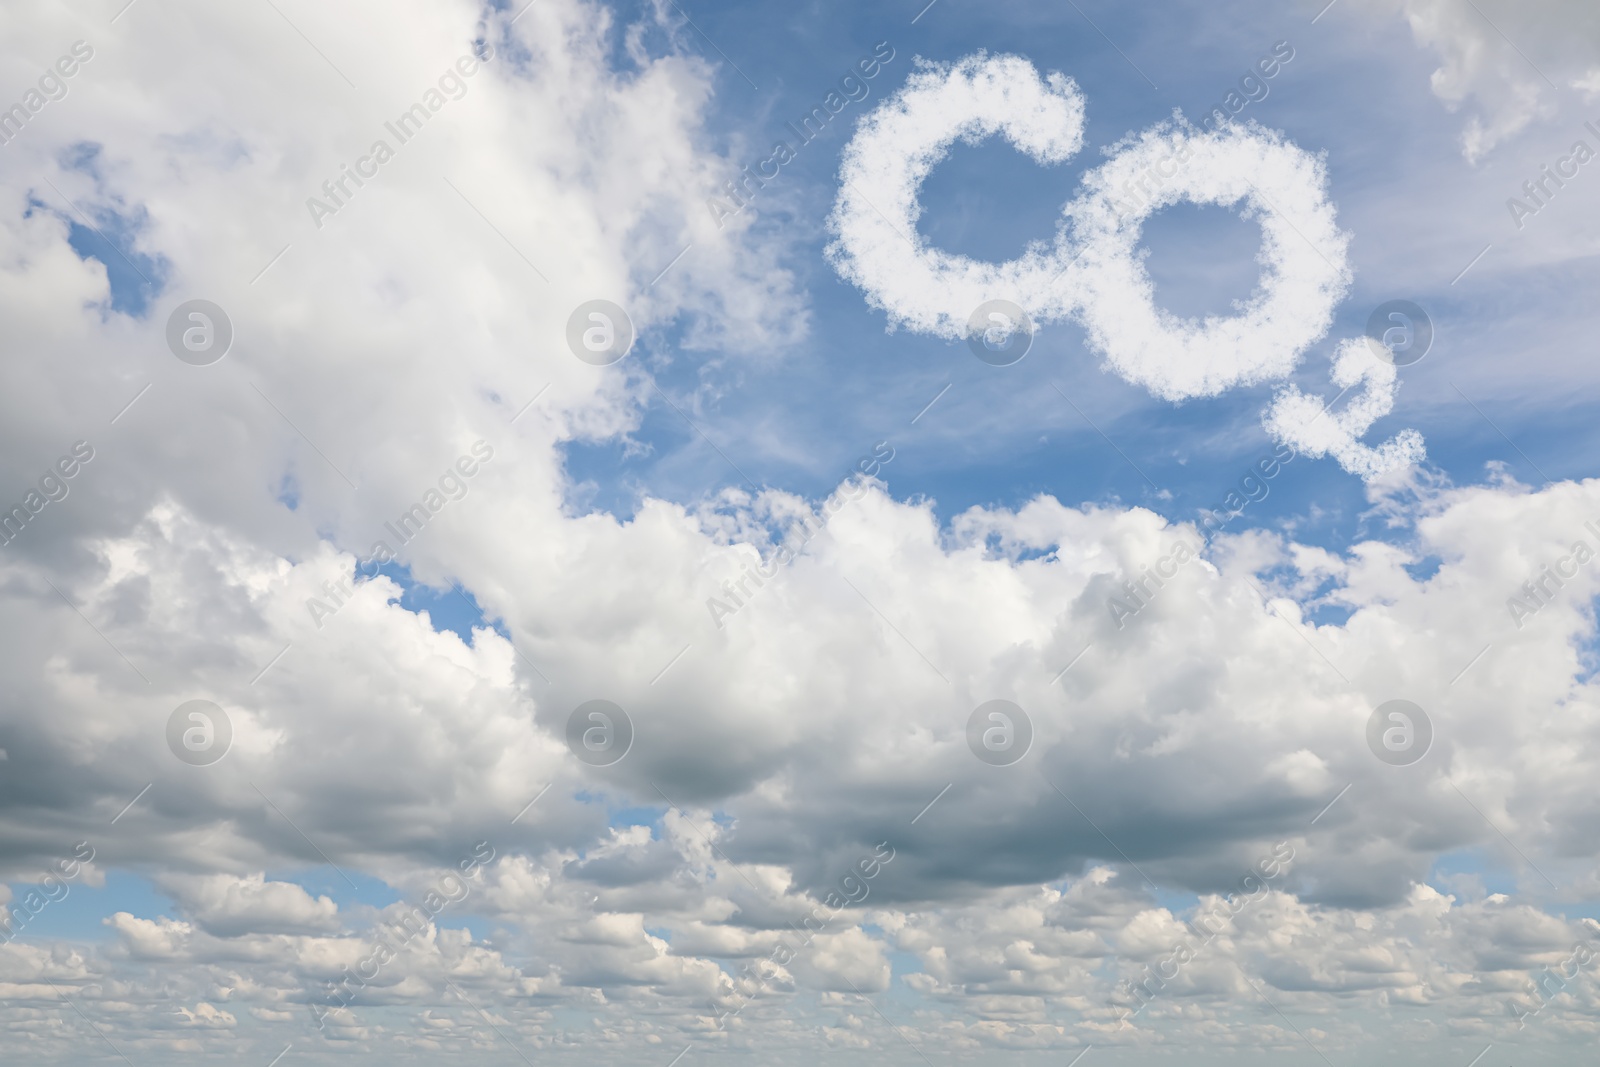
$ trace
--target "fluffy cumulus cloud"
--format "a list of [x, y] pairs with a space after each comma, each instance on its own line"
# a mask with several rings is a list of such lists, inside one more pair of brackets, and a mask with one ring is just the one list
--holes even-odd
[[[0, 182], [8, 390], [0, 433], [26, 517], [1, 550], [0, 1023], [9, 1063], [78, 1064], [117, 1050], [153, 1062], [199, 1053], [238, 1062], [389, 1063], [402, 1056], [666, 1063], [685, 1048], [809, 1064], [822, 1055], [917, 1063], [912, 1048], [964, 1057], [1116, 1047], [1132, 1058], [1205, 1044], [1357, 1056], [1375, 1031], [1414, 1051], [1518, 1040], [1554, 1047], [1591, 1042], [1599, 1024], [1592, 832], [1600, 697], [1593, 682], [1600, 482], [1455, 484], [1384, 460], [1359, 535], [1338, 551], [1274, 531], [1218, 535], [1143, 508], [1034, 500], [946, 515], [865, 475], [820, 502], [770, 487], [684, 504], [649, 497], [630, 518], [572, 508], [564, 448], [637, 428], [667, 353], [650, 341], [612, 368], [573, 359], [564, 339], [574, 307], [602, 298], [718, 360], [803, 335], [806, 303], [778, 245], [705, 219], [704, 194], [728, 168], [706, 131], [713, 71], [685, 49], [671, 5], [625, 16], [578, 0], [542, 0], [520, 12], [451, 2], [337, 8], [132, 6], [113, 22], [42, 5], [1, 14], [0, 63], [20, 72], [90, 41], [66, 94], [29, 114]], [[1243, 309], [1291, 339], [1326, 332], [1327, 319], [1295, 312], [1343, 289], [1342, 245], [1314, 158], [1255, 130], [1196, 135], [1195, 153], [1259, 152], [1263, 229], [1285, 296]], [[1176, 397], [1279, 374], [1286, 352], [1206, 333], [1172, 373], [1151, 370], [1156, 344], [1108, 311], [1092, 325], [1121, 373]], [[1078, 95], [1069, 82], [1017, 71], [1009, 89], [972, 67], [974, 85], [1035, 109], [1014, 136], [1049, 158], [1077, 149]], [[197, 367], [168, 352], [167, 315], [190, 298], [225, 308], [235, 335], [226, 359]], [[629, 713], [632, 748], [609, 767], [579, 760], [568, 717], [597, 697]], [[1424, 710], [1432, 740], [1421, 760], [1396, 767], [1367, 742], [1374, 708], [1399, 697]], [[1024, 709], [1032, 743], [1008, 766], [975, 757], [972, 709], [999, 698]], [[1305, 451], [1373, 465], [1350, 445], [1387, 407], [1372, 399], [1296, 439]], [[1109, 252], [1073, 286], [1124, 284], [1123, 224], [1101, 212]], [[1191, 180], [1228, 203], [1253, 195], [1206, 163]], [[207, 765], [184, 730], [227, 731], [227, 756]], [[419, 100], [430, 115], [401, 143], [387, 127]], [[1505, 885], [1435, 864], [1474, 853]], [[1293, 218], [1330, 258], [1313, 260], [1275, 220]], [[914, 184], [936, 151], [927, 137], [896, 180]], [[470, 600], [486, 620], [460, 634], [441, 623]], [[1349, 367], [1335, 382], [1388, 388], [1380, 370]], [[923, 325], [948, 308], [884, 304]], [[194, 699], [221, 712], [173, 720]]]
[[314, 898], [296, 883], [269, 882], [259, 873], [244, 878], [218, 874], [191, 878], [163, 878], [163, 888], [172, 894], [208, 933], [224, 937], [249, 932], [298, 933], [330, 931], [336, 927], [336, 905], [326, 896]]
[[1430, 89], [1448, 108], [1467, 112], [1460, 139], [1463, 156], [1475, 164], [1534, 122], [1556, 116], [1568, 96], [1580, 94], [1593, 101], [1600, 72], [1594, 60], [1600, 43], [1600, 12], [1584, 0], [1532, 0], [1526, 3], [1497, 0], [1458, 3], [1453, 0], [1362, 0], [1364, 9], [1386, 20], [1398, 15], [1408, 24], [1415, 42], [1436, 57], [1439, 64], [1430, 74]]

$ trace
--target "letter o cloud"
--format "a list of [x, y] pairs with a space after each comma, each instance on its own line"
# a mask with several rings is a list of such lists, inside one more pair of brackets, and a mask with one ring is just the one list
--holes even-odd
[[[1351, 283], [1346, 258], [1348, 235], [1339, 230], [1326, 194], [1324, 168], [1316, 158], [1255, 125], [1234, 125], [1208, 134], [1169, 123], [1145, 132], [1084, 179], [1084, 194], [1064, 208], [1080, 251], [1062, 278], [1094, 345], [1118, 374], [1164, 400], [1217, 395], [1233, 387], [1288, 377], [1306, 349], [1327, 334], [1335, 308]], [[1138, 247], [1146, 218], [1179, 202], [1242, 207], [1243, 214], [1260, 222], [1262, 277], [1256, 290], [1234, 316], [1181, 319], [1154, 304], [1154, 289]], [[1164, 159], [1188, 150], [1189, 162], [1136, 210], [1118, 213], [1116, 192]]]

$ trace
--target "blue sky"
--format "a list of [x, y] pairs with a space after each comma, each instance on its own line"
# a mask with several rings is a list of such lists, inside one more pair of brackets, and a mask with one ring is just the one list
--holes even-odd
[[[759, 93], [721, 60], [715, 131], [752, 158], [828, 92], [834, 75], [887, 39], [897, 56], [873, 82], [871, 103], [895, 88], [919, 56], [940, 62], [980, 48], [1025, 53], [1038, 67], [1070, 73], [1088, 96], [1087, 149], [1064, 166], [1040, 168], [995, 137], [977, 147], [958, 145], [925, 184], [922, 235], [949, 250], [997, 260], [1018, 254], [1029, 240], [1053, 238], [1061, 206], [1103, 147], [1180, 109], [1197, 119], [1280, 40], [1296, 53], [1244, 114], [1325, 155], [1341, 223], [1351, 233], [1356, 282], [1328, 339], [1309, 353], [1300, 368], [1303, 387], [1329, 396], [1325, 360], [1338, 338], [1359, 335], [1372, 308], [1390, 298], [1413, 299], [1430, 312], [1437, 334], [1428, 358], [1404, 372], [1398, 406], [1371, 436], [1415, 425], [1428, 441], [1429, 461], [1455, 482], [1473, 483], [1493, 460], [1530, 485], [1577, 474], [1592, 422], [1560, 378], [1566, 343], [1583, 325], [1569, 294], [1580, 289], [1593, 263], [1562, 265], [1558, 288], [1536, 274], [1505, 281], [1488, 257], [1454, 287], [1450, 281], [1487, 241], [1535, 243], [1541, 235], [1511, 231], [1495, 195], [1563, 134], [1542, 128], [1476, 171], [1461, 158], [1454, 125], [1428, 87], [1429, 65], [1397, 25], [1383, 32], [1287, 8], [1264, 20], [1258, 7], [1170, 8], [1157, 20], [1106, 7], [1091, 13], [1127, 61], [1070, 4], [1045, 12], [1027, 4], [973, 5], [940, 1], [913, 25], [892, 8], [808, 5], [774, 26], [771, 11], [748, 5], [705, 5], [691, 13], [695, 24], [742, 69], [761, 72]], [[1190, 519], [1271, 446], [1254, 416], [1268, 389], [1244, 391], [1174, 407], [1104, 373], [1075, 325], [1049, 326], [1021, 365], [993, 369], [971, 358], [964, 346], [884, 328], [884, 319], [821, 262], [840, 151], [863, 105], [853, 105], [757, 198], [757, 227], [783, 235], [812, 304], [813, 334], [794, 351], [749, 353], [709, 365], [675, 349], [673, 331], [643, 339], [661, 381], [681, 395], [699, 389], [699, 425], [752, 479], [813, 495], [824, 493], [873, 441], [890, 439], [898, 452], [887, 481], [896, 497], [932, 496], [946, 517], [974, 504], [1013, 506], [1042, 491], [1069, 500], [1151, 504], [1175, 519]], [[1222, 209], [1177, 208], [1151, 221], [1149, 265], [1159, 298], [1178, 312], [1222, 311], [1255, 287], [1257, 230]], [[580, 495], [580, 504], [624, 511], [641, 491], [682, 500], [743, 479], [670, 409], [656, 400], [636, 438], [646, 450], [575, 445], [568, 460], [574, 477], [607, 487]], [[1305, 514], [1313, 501], [1325, 518], [1301, 535], [1329, 547], [1347, 544], [1361, 531], [1362, 487], [1325, 460], [1300, 465], [1244, 523]], [[1548, 376], [1512, 374], [1500, 354], [1510, 344], [1550, 351]], [[1132, 462], [1125, 462], [1050, 386], [1067, 393]], [[914, 427], [910, 419], [948, 384], [951, 389]], [[1153, 90], [1132, 66], [1160, 75]], [[1153, 495], [1149, 481], [1174, 495], [1170, 504]], [[1477, 203], [1473, 218], [1456, 215], [1464, 201]], [[1462, 400], [1476, 401], [1493, 426]]]
[[[759, 483], [820, 497], [879, 439], [894, 443], [893, 494], [934, 498], [945, 517], [973, 505], [1015, 506], [1043, 491], [1065, 500], [1149, 504], [1175, 520], [1193, 519], [1272, 446], [1253, 418], [1265, 390], [1169, 406], [1104, 373], [1073, 324], [1048, 327], [1023, 363], [1006, 369], [981, 365], [961, 345], [884, 329], [883, 318], [822, 262], [840, 152], [857, 118], [901, 83], [918, 59], [946, 61], [978, 49], [1025, 54], [1040, 68], [1068, 72], [1089, 96], [1087, 149], [1063, 166], [1041, 168], [998, 139], [956, 147], [924, 186], [922, 237], [950, 251], [1001, 261], [1054, 236], [1062, 206], [1105, 146], [1180, 109], [1196, 122], [1277, 44], [1287, 41], [1295, 53], [1243, 114], [1325, 155], [1343, 227], [1352, 232], [1356, 283], [1329, 338], [1302, 362], [1300, 381], [1328, 396], [1322, 360], [1337, 338], [1359, 334], [1372, 307], [1390, 298], [1414, 299], [1430, 313], [1437, 334], [1429, 358], [1406, 372], [1398, 407], [1371, 435], [1414, 424], [1428, 440], [1430, 462], [1456, 482], [1476, 482], [1490, 461], [1531, 485], [1584, 473], [1571, 467], [1593, 425], [1559, 377], [1512, 376], [1497, 355], [1509, 345], [1546, 348], [1558, 369], [1585, 325], [1572, 300], [1596, 268], [1579, 262], [1506, 281], [1485, 263], [1476, 280], [1453, 284], [1446, 274], [1471, 260], [1479, 232], [1506, 248], [1542, 240], [1537, 228], [1518, 234], [1491, 193], [1515, 187], [1568, 144], [1564, 131], [1539, 129], [1478, 169], [1468, 165], [1427, 81], [1428, 64], [1401, 32], [1365, 32], [1330, 17], [1315, 25], [1296, 8], [1264, 21], [1253, 4], [1203, 12], [1178, 5], [1155, 21], [1124, 11], [1035, 10], [1035, 4], [965, 5], [940, 0], [912, 24], [898, 12], [816, 4], [787, 13], [781, 29], [757, 6], [705, 4], [688, 13], [719, 82], [706, 136], [733, 159], [758, 160], [861, 59], [886, 40], [896, 54], [854, 102], [756, 200], [754, 229], [781, 235], [810, 304], [811, 335], [797, 347], [711, 359], [680, 347], [685, 333], [668, 327], [640, 341], [662, 386], [694, 398], [699, 427]], [[681, 501], [744, 479], [659, 399], [631, 441], [569, 446], [574, 503], [627, 516], [643, 493]], [[1179, 314], [1221, 313], [1255, 287], [1258, 230], [1224, 209], [1179, 205], [1148, 223], [1149, 268], [1161, 303]], [[102, 211], [95, 234], [71, 215], [74, 250], [103, 263], [110, 276], [112, 310], [142, 317], [161, 264], [128, 249], [139, 219]], [[1253, 506], [1244, 524], [1303, 514], [1313, 499], [1330, 518], [1323, 530], [1302, 535], [1330, 546], [1349, 544], [1364, 506], [1360, 486], [1332, 468], [1274, 484], [1273, 500]], [[1479, 201], [1470, 223], [1437, 215], [1469, 198]], [[80, 145], [70, 165], [94, 175], [97, 151]], [[1096, 416], [1092, 427], [1054, 392], [1052, 384]], [[1437, 228], [1425, 246], [1416, 233], [1433, 216]], [[762, 74], [755, 90], [734, 67]], [[922, 426], [910, 420], [938, 395]], [[1156, 89], [1139, 72], [1160, 72]]]
[[[19, 501], [44, 460], [87, 433], [103, 455], [0, 565], [13, 694], [0, 700], [0, 887], [25, 898], [45, 841], [103, 840], [104, 886], [77, 885], [0, 954], [0, 981], [28, 1011], [55, 1012], [36, 977], [72, 984], [103, 1022], [145, 988], [224, 1026], [114, 1023], [138, 1056], [269, 1056], [292, 1039], [318, 1064], [488, 1049], [494, 1042], [440, 985], [459, 980], [531, 1049], [631, 1063], [706, 1037], [706, 1003], [883, 833], [902, 849], [871, 908], [849, 913], [793, 972], [793, 1000], [753, 1013], [751, 1055], [912, 1057], [876, 1026], [891, 1015], [939, 1053], [1065, 1063], [1087, 1043], [1134, 1067], [1227, 1031], [1231, 1045], [1318, 1063], [1280, 1017], [1358, 1062], [1378, 1033], [1403, 1034], [1408, 1062], [1463, 1063], [1498, 1031], [1501, 1002], [1600, 913], [1592, 838], [1594, 577], [1585, 571], [1524, 630], [1506, 618], [1505, 596], [1594, 518], [1593, 290], [1600, 281], [1600, 165], [1585, 168], [1519, 229], [1505, 201], [1600, 123], [1600, 25], [1562, 0], [1527, 15], [1431, 0], [1131, 5], [1026, 0], [777, 4], [538, 0], [539, 6], [418, 0], [354, 15], [285, 1], [286, 11], [176, 13], [143, 3], [119, 17], [85, 78], [8, 147], [0, 302], [13, 330], [4, 437]], [[1240, 115], [1322, 159], [1355, 279], [1291, 383], [1331, 399], [1330, 359], [1383, 302], [1412, 300], [1428, 312], [1435, 339], [1364, 442], [1420, 430], [1426, 464], [1368, 484], [1330, 458], [1296, 456], [1227, 527], [1234, 534], [1125, 634], [1101, 605], [1172, 525], [1219, 507], [1276, 445], [1261, 420], [1278, 382], [1170, 403], [1113, 372], [1077, 321], [1048, 321], [1015, 366], [986, 365], [965, 344], [891, 324], [826, 253], [850, 136], [915, 71], [989, 51], [1072, 77], [1087, 102], [1083, 150], [1043, 167], [998, 138], [954, 146], [921, 187], [923, 241], [986, 262], [1051, 243], [1082, 182], [1126, 137], [1221, 103], [1263, 56], [1294, 50]], [[390, 906], [414, 900], [480, 836], [498, 849], [472, 900], [438, 917], [441, 938], [369, 1007], [384, 1033], [311, 1034], [303, 1002]], [[1163, 953], [1181, 918], [1279, 839], [1296, 841], [1300, 864], [1223, 957], [1191, 972], [1138, 1039], [1108, 1030], [1110, 987]], [[488, 26], [509, 56], [323, 231], [307, 228], [300, 201], [450, 49]], [[1181, 316], [1225, 315], [1256, 288], [1261, 228], [1225, 208], [1177, 204], [1147, 221], [1143, 242], [1158, 304]], [[781, 490], [817, 505], [884, 441], [893, 452], [872, 492], [724, 626], [705, 602], [742, 564], [729, 543], [774, 522], [734, 491]], [[382, 573], [401, 592], [389, 602], [355, 593], [326, 627], [307, 624], [307, 605], [480, 434], [496, 458]], [[708, 229], [717, 183], [758, 162], [866, 56], [895, 55], [725, 230]], [[561, 334], [573, 306], [610, 292], [647, 322], [628, 360], [603, 372], [569, 358]], [[1400, 769], [1373, 762], [1358, 732], [1373, 701], [1403, 693], [1427, 704], [1439, 734], [1430, 762]], [[971, 761], [961, 726], [977, 700], [1025, 703], [1040, 727], [1033, 761], [1012, 773]], [[239, 342], [216, 366], [179, 365], [164, 350], [167, 315], [198, 295], [230, 310]], [[641, 727], [627, 762], [597, 769], [563, 733], [574, 705], [603, 696], [629, 708]], [[201, 695], [229, 709], [236, 746], [217, 767], [195, 766], [161, 733], [174, 706]], [[0, 53], [18, 86], [70, 29], [53, 13]], [[1588, 1001], [1524, 1049], [1557, 1063], [1593, 1023]], [[1260, 1013], [1222, 960], [1282, 998], [1288, 1015]], [[966, 552], [961, 516], [1018, 552]], [[151, 794], [111, 828], [104, 821], [148, 782]], [[59, 1042], [38, 1063], [88, 1062]]]

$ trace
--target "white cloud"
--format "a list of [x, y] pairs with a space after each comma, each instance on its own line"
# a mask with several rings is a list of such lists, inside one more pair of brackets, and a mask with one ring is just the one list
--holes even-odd
[[[1041, 163], [1062, 162], [1081, 148], [1085, 101], [1071, 80], [1054, 73], [1044, 77], [1021, 57], [977, 54], [949, 66], [924, 63], [902, 90], [865, 117], [845, 153], [832, 227], [838, 236], [828, 253], [842, 276], [863, 289], [870, 303], [887, 311], [891, 323], [949, 339], [965, 337], [983, 304], [1001, 299], [1020, 306], [1036, 325], [1071, 318], [1081, 321], [1111, 370], [1162, 399], [1176, 401], [1288, 378], [1307, 349], [1328, 334], [1334, 310], [1349, 288], [1348, 235], [1338, 228], [1322, 161], [1255, 123], [1222, 125], [1206, 133], [1179, 121], [1158, 125], [1106, 149], [1111, 160], [1083, 177], [1081, 193], [1064, 207], [1064, 220], [1053, 249], [1037, 241], [1023, 257], [1005, 264], [980, 263], [927, 246], [916, 234], [921, 183], [958, 138], [974, 142], [998, 132]], [[1253, 294], [1235, 302], [1236, 315], [1186, 321], [1158, 307], [1139, 241], [1149, 216], [1183, 201], [1235, 208], [1262, 227], [1261, 280]], [[1263, 420], [1270, 433], [1316, 456], [1333, 453], [1346, 469], [1369, 478], [1423, 458], [1422, 438], [1411, 429], [1373, 450], [1355, 438], [1392, 406], [1393, 378], [1340, 357], [1332, 370], [1335, 385], [1369, 377], [1374, 384], [1347, 414], [1309, 431], [1303, 409], [1315, 402], [1294, 391]]]
[[1374, 449], [1359, 440], [1376, 420], [1390, 413], [1399, 384], [1395, 364], [1377, 355], [1373, 343], [1365, 338], [1342, 342], [1333, 360], [1332, 383], [1342, 387], [1339, 395], [1360, 385], [1363, 390], [1336, 412], [1328, 410], [1334, 404], [1324, 397], [1303, 395], [1293, 384], [1280, 391], [1262, 418], [1270, 435], [1313, 458], [1331, 454], [1344, 469], [1369, 481], [1405, 469], [1426, 459], [1421, 434], [1408, 428]]
[[143, 919], [126, 912], [117, 912], [104, 921], [120, 936], [122, 946], [130, 957], [140, 960], [176, 960], [186, 949], [193, 928], [189, 924], [160, 917], [153, 920]]
[[1397, 13], [1404, 17], [1417, 44], [1437, 54], [1440, 64], [1429, 77], [1432, 91], [1452, 112], [1471, 102], [1473, 109], [1460, 136], [1463, 156], [1475, 164], [1534, 122], [1551, 119], [1561, 106], [1561, 86], [1585, 89], [1585, 78], [1593, 78], [1593, 50], [1600, 41], [1600, 15], [1587, 0], [1482, 0], [1465, 5], [1446, 0], [1370, 0], [1365, 7], [1386, 21]]
[[[466, 735], [499, 730], [489, 701], [470, 714], [448, 679], [504, 692], [483, 656], [514, 660], [486, 631], [473, 651], [379, 598], [337, 619], [366, 638], [325, 633], [267, 694], [283, 737], [316, 736], [317, 721], [358, 722], [377, 673], [415, 664], [391, 694], [438, 692], [438, 714], [473, 727], [458, 740], [419, 707], [379, 764], [413, 785], [401, 794], [309, 749], [289, 763], [257, 743], [248, 717], [230, 762], [344, 865], [405, 849], [420, 797], [454, 808], [452, 823], [429, 826], [447, 865], [466, 852], [474, 806], [446, 800], [464, 773], [498, 814], [498, 859], [461, 909], [507, 926], [492, 948], [454, 930], [430, 930], [352, 1006], [357, 1020], [436, 999], [443, 975], [497, 1001], [523, 988], [560, 1003], [629, 990], [689, 1019], [732, 990], [711, 958], [759, 959], [860, 857], [836, 843], [896, 835], [897, 856], [874, 881], [866, 912], [847, 912], [792, 964], [738, 1018], [767, 1035], [769, 1014], [811, 989], [881, 988], [889, 946], [915, 953], [925, 978], [907, 982], [956, 1014], [948, 1026], [978, 1047], [1069, 1046], [1091, 1031], [1056, 1026], [1047, 1005], [1081, 1002], [1085, 1027], [1113, 1027], [1112, 991], [1096, 969], [1110, 957], [1135, 970], [1169, 950], [1171, 929], [1132, 871], [1036, 774], [1060, 784], [1152, 878], [1200, 892], [1220, 891], [1260, 854], [1265, 840], [1222, 816], [1231, 810], [1293, 840], [1299, 856], [1281, 891], [1156, 1000], [1139, 1025], [1183, 1028], [1177, 1007], [1201, 1001], [1224, 1018], [1243, 989], [1230, 958], [1279, 993], [1389, 997], [1496, 1021], [1569, 929], [1526, 902], [1507, 931], [1461, 944], [1496, 945], [1533, 922], [1539, 948], [1424, 964], [1448, 932], [1375, 934], [1362, 917], [1408, 906], [1439, 849], [1499, 845], [1496, 832], [1441, 779], [1443, 770], [1526, 853], [1564, 884], [1568, 868], [1554, 859], [1583, 835], [1586, 778], [1592, 749], [1596, 705], [1567, 642], [1591, 638], [1595, 575], [1585, 570], [1519, 631], [1494, 589], [1510, 595], [1600, 512], [1600, 485], [1562, 485], [1535, 494], [1513, 487], [1442, 490], [1423, 502], [1412, 549], [1370, 543], [1330, 560], [1279, 540], [1232, 559], [1252, 539], [1220, 539], [1215, 568], [1184, 568], [1125, 632], [1112, 627], [1105, 601], [1174, 534], [1149, 511], [1075, 510], [1041, 499], [1019, 513], [973, 511], [942, 532], [926, 510], [873, 493], [837, 517], [769, 594], [739, 614], [719, 640], [687, 589], [681, 595], [684, 626], [701, 626], [707, 654], [678, 663], [684, 675], [652, 700], [648, 675], [605, 683], [651, 733], [607, 781], [579, 775], [535, 746], [508, 752], [507, 784], [478, 768]], [[194, 923], [116, 915], [128, 966], [192, 959], [213, 971], [239, 954], [288, 971], [239, 996], [269, 1011], [300, 1005], [369, 949], [368, 933], [313, 934], [329, 908], [293, 889], [266, 906], [268, 881], [216, 876], [183, 883]], [[660, 837], [585, 821], [571, 794], [599, 787], [648, 803], [652, 780], [677, 800], [698, 781], [722, 782], [738, 824], [730, 830], [699, 812], [668, 814]], [[1365, 751], [1360, 732], [1371, 704], [1398, 691], [1437, 711], [1437, 759], [1404, 782]], [[1036, 717], [1036, 762], [997, 778], [965, 752], [963, 702], [1007, 690]], [[234, 855], [307, 854], [251, 794], [193, 777], [241, 834], [216, 823], [200, 835]], [[257, 616], [286, 636], [300, 626], [298, 573], [328, 566], [312, 558], [283, 571], [245, 557], [236, 573], [263, 593]], [[542, 632], [560, 612], [572, 634], [550, 663], [579, 664], [597, 603], [542, 598], [513, 620], [514, 636]], [[610, 546], [544, 542], [566, 554], [573, 579], [594, 583], [625, 554]], [[157, 805], [118, 824], [148, 851], [183, 846]], [[1345, 957], [1314, 964], [1287, 922], [1342, 933]], [[115, 644], [152, 625], [155, 644], [190, 623], [143, 616], [112, 622], [95, 615]], [[1285, 588], [1354, 609], [1347, 624], [1311, 626]], [[829, 671], [768, 682], [762, 703], [744, 697], [792, 657], [830, 662]], [[842, 574], [893, 618], [904, 639], [835, 590]], [[153, 591], [151, 602], [183, 603], [213, 581], [194, 563], [157, 572], [194, 575], [194, 593]], [[1522, 729], [1531, 707], [1567, 707], [1560, 734]], [[685, 526], [675, 549], [707, 562], [723, 551]], [[360, 838], [327, 799], [359, 789]], [[1166, 844], [1177, 825], [1215, 835], [1201, 852]], [[513, 832], [504, 825], [543, 781], [558, 783]], [[1491, 639], [1463, 701], [1450, 679]], [[1437, 575], [1416, 580], [1402, 564], [1427, 555], [1445, 560]], [[130, 743], [111, 733], [82, 754], [94, 764]], [[417, 897], [438, 875], [424, 866], [399, 879]], [[1100, 857], [1123, 869], [1055, 880]], [[946, 780], [955, 784], [914, 829], [908, 823]], [[723, 762], [744, 750], [761, 754], [732, 780]], [[1050, 680], [1086, 643], [1093, 648], [1051, 693]], [[319, 693], [303, 718], [289, 715], [293, 693]], [[1313, 829], [1309, 821], [1348, 781], [1353, 788]], [[60, 606], [50, 623], [59, 641], [77, 617]], [[519, 728], [539, 735], [561, 727], [561, 700], [544, 725]], [[126, 773], [178, 785], [154, 763]], [[93, 609], [107, 594], [75, 589]], [[1463, 917], [1494, 907], [1458, 901]], [[920, 650], [960, 693], [952, 698]], [[1298, 559], [1318, 581], [1303, 587]], [[1219, 667], [1196, 680], [1193, 663]]]
[[1582, 78], [1574, 79], [1571, 83], [1572, 87], [1577, 89], [1583, 94], [1586, 101], [1591, 103], [1600, 98], [1600, 67], [1596, 67], [1589, 70]]
[[241, 877], [222, 874], [193, 877], [169, 875], [159, 879], [163, 889], [175, 897], [188, 915], [205, 931], [221, 938], [246, 933], [326, 933], [338, 929], [337, 906], [327, 896], [313, 897], [297, 884], [278, 881], [266, 881], [262, 873]]
[[[1327, 179], [1321, 160], [1252, 123], [1203, 134], [1171, 124], [1151, 129], [1112, 149], [1114, 158], [1084, 178], [1085, 194], [1066, 208], [1081, 255], [1067, 274], [1093, 342], [1120, 375], [1168, 401], [1207, 395], [1286, 376], [1309, 346], [1327, 334], [1333, 310], [1348, 289], [1347, 235], [1339, 229], [1326, 193]], [[1142, 224], [1150, 214], [1181, 201], [1238, 206], [1261, 224], [1263, 276], [1255, 293], [1238, 302], [1238, 315], [1199, 322], [1182, 320], [1154, 307], [1152, 287], [1138, 248]]]
[[966, 336], [970, 313], [986, 300], [1010, 299], [1041, 318], [1061, 314], [1058, 253], [1048, 252], [1043, 238], [1018, 259], [1005, 264], [985, 264], [925, 246], [917, 234], [921, 183], [959, 139], [973, 144], [997, 133], [1042, 165], [1065, 162], [1081, 149], [1085, 101], [1073, 80], [1056, 72], [1043, 76], [1025, 59], [1012, 55], [989, 56], [981, 52], [950, 65], [921, 62], [902, 88], [863, 118], [843, 157], [838, 201], [830, 225], [839, 236], [828, 252], [843, 276], [865, 290], [871, 302], [889, 313], [890, 322], [951, 339]]

